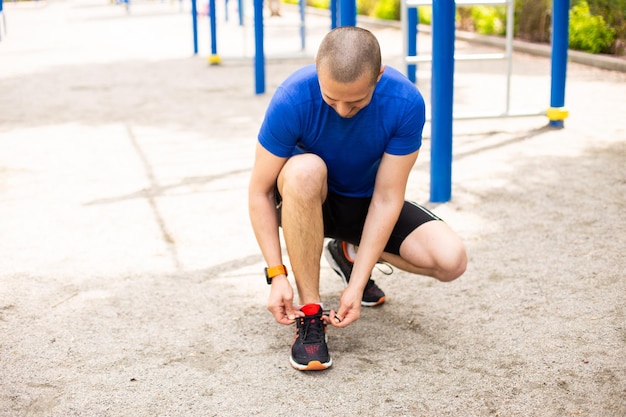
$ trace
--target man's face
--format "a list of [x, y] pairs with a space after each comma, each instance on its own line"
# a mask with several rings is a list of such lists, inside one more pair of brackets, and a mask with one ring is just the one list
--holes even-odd
[[[334, 80], [321, 69], [318, 73], [318, 77], [323, 100], [337, 112], [340, 117], [345, 118], [350, 118], [355, 116], [359, 111], [370, 103], [376, 86], [371, 84], [371, 78], [368, 74], [364, 74], [358, 79], [350, 83], [341, 83]], [[379, 80], [384, 69], [382, 67], [378, 79]]]

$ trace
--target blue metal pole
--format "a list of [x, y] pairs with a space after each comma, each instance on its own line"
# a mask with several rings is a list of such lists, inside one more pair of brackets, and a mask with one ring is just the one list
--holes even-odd
[[216, 20], [217, 22], [216, 4], [215, 0], [209, 0], [210, 27], [211, 39], [211, 53], [208, 59], [209, 63], [213, 65], [219, 64], [222, 61], [217, 52], [217, 25]]
[[7, 33], [6, 20], [3, 10], [3, 0], [0, 0], [0, 42], [2, 39], [2, 34], [3, 30], [5, 35]]
[[330, 0], [329, 9], [330, 7], [331, 25], [331, 30], [336, 28], [338, 25], [338, 13], [337, 8], [338, 10], [338, 3], [337, 5], [338, 0]]
[[305, 14], [306, 0], [301, 0], [299, 1], [300, 23], [301, 48], [304, 51], [306, 47], [306, 37], [305, 18]]
[[438, 0], [433, 2], [432, 26], [433, 36], [432, 78], [431, 97], [432, 112], [431, 129], [431, 173], [430, 202], [447, 202], [451, 199], [452, 169], [452, 135], [453, 101], [454, 59], [455, 21], [456, 7], [454, 0]]
[[239, 25], [242, 26], [244, 25], [244, 7], [243, 0], [238, 0], [238, 9], [239, 21]]
[[211, 45], [211, 55], [217, 55], [217, 49], [216, 26], [216, 9], [215, 0], [209, 0], [209, 7], [210, 23]]
[[569, 9], [570, 5], [569, 0], [553, 0], [552, 23], [552, 40], [551, 63], [551, 90], [550, 107], [547, 112], [550, 127], [564, 128], [564, 119], [568, 116], [568, 112], [564, 109], [565, 101], [565, 89], [569, 39]]
[[191, 9], [192, 17], [193, 39], [193, 45], [194, 55], [198, 55], [198, 35], [197, 12], [197, 7], [196, 0], [191, 0], [192, 11]]
[[255, 90], [256, 94], [263, 94], [265, 91], [265, 67], [264, 44], [263, 1], [264, 0], [254, 0], [254, 23], [255, 45]]
[[6, 20], [3, 11], [3, 0], [0, 0], [0, 41], [2, 40], [3, 30], [6, 34]]
[[[408, 40], [407, 47], [408, 45], [408, 56], [417, 56], [417, 31], [418, 15], [418, 11], [417, 7], [409, 7], [407, 11]], [[407, 64], [407, 74], [410, 81], [414, 83], [416, 82], [416, 72], [417, 66], [414, 64]]]
[[356, 0], [338, 0], [340, 5], [339, 10], [339, 26], [356, 26], [356, 19], [357, 11]]

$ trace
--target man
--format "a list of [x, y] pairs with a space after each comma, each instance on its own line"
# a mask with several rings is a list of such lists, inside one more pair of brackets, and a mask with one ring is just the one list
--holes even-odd
[[[340, 27], [328, 33], [320, 44], [315, 64], [298, 70], [284, 81], [273, 96], [260, 129], [249, 189], [249, 209], [252, 226], [267, 265], [266, 278], [271, 287], [267, 308], [278, 322], [287, 325], [296, 323], [297, 331], [290, 358], [291, 365], [298, 370], [322, 370], [332, 365], [325, 338], [325, 326], [345, 327], [359, 319], [361, 305], [378, 305], [384, 301], [384, 294], [370, 278], [373, 267], [381, 260], [408, 272], [430, 276], [442, 281], [454, 280], [464, 273], [467, 261], [464, 246], [459, 237], [441, 220], [424, 208], [404, 200], [408, 177], [418, 155], [425, 118], [424, 100], [416, 87], [398, 71], [382, 66], [380, 48], [375, 36], [364, 28]], [[326, 236], [332, 238], [325, 250], [325, 256], [347, 285], [341, 296], [338, 310], [324, 313], [319, 290], [320, 260]], [[282, 230], [297, 289], [301, 308], [293, 305], [294, 294], [283, 263], [278, 227]]]

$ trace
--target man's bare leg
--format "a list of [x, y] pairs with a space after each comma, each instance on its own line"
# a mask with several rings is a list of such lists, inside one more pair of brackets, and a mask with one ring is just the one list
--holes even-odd
[[459, 237], [445, 222], [434, 220], [423, 224], [416, 229], [405, 239], [400, 248], [400, 256], [384, 253], [381, 259], [400, 269], [413, 273], [433, 277], [444, 282], [452, 281], [464, 273], [467, 265], [467, 257], [464, 245]]
[[289, 159], [283, 168], [278, 178], [278, 188], [282, 198], [282, 229], [301, 304], [319, 303], [321, 300], [319, 290], [320, 261], [324, 238], [322, 206], [327, 194], [327, 171], [326, 166], [320, 158], [312, 154], [304, 154], [295, 156]]

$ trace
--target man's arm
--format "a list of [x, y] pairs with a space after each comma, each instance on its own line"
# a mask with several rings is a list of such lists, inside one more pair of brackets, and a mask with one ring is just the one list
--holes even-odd
[[[275, 185], [278, 176], [287, 159], [275, 156], [257, 143], [255, 158], [249, 185], [249, 215], [254, 233], [266, 263], [270, 267], [283, 264], [278, 227], [278, 219], [275, 204]], [[293, 290], [285, 275], [280, 275], [272, 279], [271, 289], [267, 307], [279, 323], [286, 324], [292, 324], [297, 314], [293, 308]]]
[[406, 186], [410, 172], [417, 158], [419, 150], [407, 155], [398, 156], [385, 153], [383, 157], [377, 174], [373, 196], [366, 219], [358, 252], [348, 286], [342, 295], [341, 304], [337, 315], [343, 318], [342, 325], [346, 325], [357, 319], [360, 313], [360, 304], [362, 295], [373, 268], [380, 258], [396, 223], [405, 200]]

